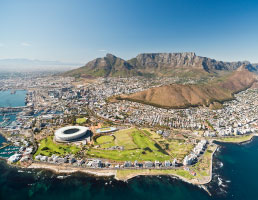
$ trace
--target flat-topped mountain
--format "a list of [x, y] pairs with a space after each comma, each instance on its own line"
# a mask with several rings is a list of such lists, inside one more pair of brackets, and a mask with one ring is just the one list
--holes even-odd
[[228, 100], [233, 99], [233, 94], [251, 87], [256, 80], [255, 75], [247, 70], [244, 65], [232, 74], [226, 78], [222, 81], [218, 81], [213, 83], [201, 84], [190, 84], [186, 85], [178, 84], [174, 84], [151, 88], [143, 91], [132, 94], [126, 95], [121, 95], [116, 99], [121, 100], [127, 100], [142, 103], [164, 108], [184, 108], [194, 106], [202, 106], [202, 105], [214, 107], [218, 106], [222, 102]]
[[241, 65], [246, 64], [246, 65], [251, 64], [247, 61], [241, 62], [228, 62], [216, 61], [215, 59], [211, 59], [206, 57], [196, 56], [196, 54], [192, 52], [186, 53], [188, 52], [184, 53], [148, 53], [140, 54], [135, 58], [129, 60], [130, 63], [134, 63], [132, 64], [138, 66], [141, 68], [159, 69], [160, 70], [164, 69], [183, 68], [191, 68], [204, 69], [205, 71], [222, 70], [234, 70], [241, 66]]
[[89, 62], [84, 66], [77, 69], [72, 70], [62, 74], [66, 76], [85, 77], [127, 77], [140, 75], [147, 76], [171, 76], [180, 74], [183, 76], [187, 76], [192, 73], [205, 75], [210, 74], [215, 74], [221, 71], [231, 71], [235, 70], [244, 64], [249, 71], [257, 71], [257, 65], [253, 66], [250, 62], [246, 61], [232, 62], [227, 62], [219, 61], [205, 57], [198, 56], [194, 53], [190, 52], [191, 53], [146, 53], [140, 54], [133, 58], [127, 61], [117, 57], [111, 54], [108, 54], [104, 57], [95, 59]]

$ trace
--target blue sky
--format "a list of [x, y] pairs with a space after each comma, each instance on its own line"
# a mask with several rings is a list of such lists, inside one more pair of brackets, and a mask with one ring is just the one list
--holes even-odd
[[95, 58], [103, 56], [109, 52], [125, 59], [135, 57], [138, 53], [147, 52], [195, 52], [199, 55], [226, 61], [248, 60], [252, 62], [258, 62], [258, 1], [245, 0], [130, 0], [7, 0], [0, 0], [0, 58], [23, 58], [47, 60], [56, 60], [68, 62], [78, 62], [83, 63]]

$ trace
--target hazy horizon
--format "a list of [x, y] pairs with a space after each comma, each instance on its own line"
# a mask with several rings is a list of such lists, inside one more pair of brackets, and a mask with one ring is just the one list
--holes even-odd
[[20, 58], [15, 58], [17, 59], [0, 59], [0, 72], [26, 72], [45, 71], [65, 71], [80, 67], [84, 64], [80, 63], [62, 62], [58, 61], [48, 61], [44, 60]]

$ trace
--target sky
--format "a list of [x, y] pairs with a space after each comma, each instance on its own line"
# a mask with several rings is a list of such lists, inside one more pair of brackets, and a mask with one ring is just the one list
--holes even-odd
[[232, 61], [247, 60], [258, 63], [258, 0], [244, 0], [120, 0], [0, 0], [0, 59], [15, 58], [21, 58], [47, 60], [56, 60], [66, 62], [72, 62], [85, 63], [97, 57], [103, 57], [108, 52], [125, 59], [130, 59], [141, 53], [174, 52], [194, 52], [198, 55], [225, 61]]

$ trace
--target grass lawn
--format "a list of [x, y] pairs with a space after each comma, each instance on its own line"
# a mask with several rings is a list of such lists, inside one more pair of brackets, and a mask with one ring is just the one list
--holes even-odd
[[90, 149], [87, 153], [90, 157], [94, 157], [103, 158], [116, 161], [136, 161], [134, 160], [143, 161], [153, 161], [157, 160], [161, 161], [170, 160], [170, 158], [169, 156], [159, 152], [147, 152], [141, 149], [135, 150], [126, 150], [122, 151], [112, 150], [104, 150]]
[[153, 161], [158, 160], [160, 161], [171, 160], [170, 156], [168, 155], [157, 144], [147, 136], [138, 130], [134, 128], [130, 129], [122, 130], [119, 131], [114, 134], [115, 137], [115, 141], [110, 143], [112, 144], [114, 143], [115, 145], [120, 146], [124, 146], [125, 150], [121, 151], [117, 150], [108, 150], [96, 149], [92, 148], [88, 150], [87, 155], [91, 157], [96, 157], [108, 159], [118, 161], [136, 161], [134, 160], [143, 161]]
[[189, 154], [194, 147], [195, 146], [191, 144], [187, 144], [183, 142], [182, 142], [179, 140], [172, 140], [168, 142], [169, 146], [169, 151], [173, 156], [174, 157], [181, 161], [182, 160], [183, 160], [186, 155]]
[[155, 132], [148, 129], [144, 129], [144, 133], [146, 130], [149, 134], [150, 132], [150, 138], [151, 138], [155, 141], [156, 141], [160, 144], [162, 148], [169, 152], [172, 157], [177, 159], [178, 161], [182, 161], [187, 154], [189, 154], [194, 147], [194, 145], [192, 144], [186, 143], [186, 141], [182, 139], [166, 138], [164, 138]]
[[[114, 133], [113, 132], [114, 137], [110, 135], [106, 136], [100, 136], [97, 140], [95, 144], [96, 145], [100, 145], [101, 148], [109, 148], [113, 146], [124, 146], [125, 150], [129, 150], [138, 148], [136, 144], [134, 143], [131, 135], [132, 131], [137, 131], [137, 129], [126, 129], [124, 130], [120, 130]], [[111, 139], [110, 137], [112, 137], [112, 141]], [[115, 141], [114, 139], [115, 136]]]
[[41, 141], [38, 148], [37, 152], [33, 155], [35, 156], [39, 155], [39, 154], [47, 156], [51, 156], [53, 154], [59, 155], [74, 154], [80, 151], [80, 148], [76, 146], [63, 144], [58, 144], [53, 142], [53, 136], [50, 136], [42, 140]]
[[107, 136], [102, 136], [98, 137], [96, 141], [98, 144], [109, 143], [113, 141], [114, 139], [114, 137], [109, 135], [105, 135]]
[[200, 160], [194, 166], [190, 167], [193, 171], [195, 171], [198, 178], [201, 178], [205, 176], [209, 176], [210, 172], [210, 167], [212, 160], [212, 153], [215, 151], [216, 147], [217, 146], [209, 146]]
[[245, 135], [244, 136], [240, 136], [226, 137], [222, 137], [214, 140], [221, 142], [224, 142], [237, 143], [245, 142], [250, 140], [253, 136], [254, 135]]
[[85, 123], [87, 119], [85, 118], [77, 118], [76, 121], [77, 124], [81, 124]]
[[115, 146], [115, 145], [114, 141], [115, 137], [110, 135], [105, 135], [98, 137], [96, 140], [95, 145], [100, 145], [101, 148], [106, 149], [104, 148], [109, 148], [113, 146]]
[[116, 132], [114, 133], [116, 134], [114, 134], [116, 138], [115, 143], [118, 146], [125, 146], [123, 147], [127, 150], [138, 148], [138, 147], [134, 142], [132, 138], [132, 132], [137, 131], [137, 129], [133, 128], [130, 129], [120, 130]]

